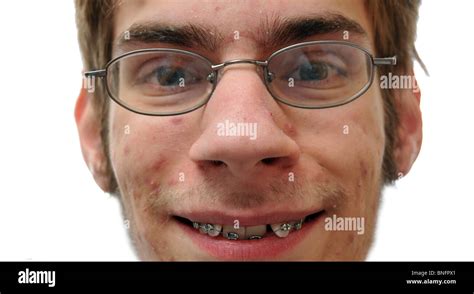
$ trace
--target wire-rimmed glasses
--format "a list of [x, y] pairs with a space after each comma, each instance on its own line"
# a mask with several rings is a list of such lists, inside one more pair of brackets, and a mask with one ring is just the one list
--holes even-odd
[[247, 63], [256, 65], [260, 67], [266, 87], [273, 98], [280, 102], [294, 107], [310, 109], [319, 109], [340, 106], [353, 101], [365, 93], [372, 83], [374, 75], [374, 67], [380, 65], [396, 65], [396, 57], [375, 58], [368, 50], [350, 42], [342, 41], [312, 41], [292, 45], [276, 51], [263, 61], [251, 59], [236, 59], [217, 64], [198, 54], [185, 50], [165, 48], [142, 49], [128, 52], [113, 59], [107, 63], [104, 69], [85, 72], [87, 78], [104, 78], [106, 82], [106, 89], [110, 97], [118, 104], [133, 112], [146, 115], [163, 116], [184, 114], [200, 108], [208, 102], [217, 86], [220, 69], [233, 64]]

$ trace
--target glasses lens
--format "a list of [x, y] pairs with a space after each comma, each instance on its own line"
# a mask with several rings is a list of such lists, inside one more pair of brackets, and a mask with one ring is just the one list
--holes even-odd
[[150, 51], [131, 54], [117, 60], [108, 67], [108, 85], [111, 96], [121, 104], [138, 112], [161, 115], [172, 114], [190, 111], [204, 104], [212, 92], [214, 86], [207, 78], [212, 72], [211, 65], [207, 60], [194, 55], [171, 51]]
[[336, 106], [356, 98], [367, 89], [370, 84], [371, 72], [371, 59], [369, 54], [362, 50], [346, 44], [321, 43], [301, 46], [280, 52], [271, 58], [268, 65], [268, 70], [272, 75], [272, 80], [268, 84], [269, 91], [279, 100], [294, 106], [312, 108]]

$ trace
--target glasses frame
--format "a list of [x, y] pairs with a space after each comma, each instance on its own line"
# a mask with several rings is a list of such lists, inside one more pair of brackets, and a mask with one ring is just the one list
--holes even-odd
[[[364, 94], [369, 89], [373, 82], [374, 72], [374, 67], [382, 65], [396, 65], [397, 61], [396, 56], [378, 58], [373, 56], [370, 51], [356, 44], [345, 41], [319, 40], [321, 41], [311, 41], [294, 44], [280, 49], [272, 53], [266, 60], [246, 59], [234, 59], [217, 64], [213, 64], [209, 59], [199, 54], [185, 50], [170, 48], [151, 48], [135, 50], [120, 55], [110, 60], [103, 69], [83, 72], [86, 78], [98, 78], [105, 79], [105, 85], [107, 93], [112, 100], [129, 111], [139, 114], [151, 116], [172, 116], [184, 114], [191, 112], [207, 104], [217, 87], [219, 71], [225, 67], [231, 65], [244, 63], [257, 65], [263, 68], [263, 79], [267, 90], [274, 99], [283, 104], [298, 108], [307, 109], [321, 109], [337, 107], [347, 104], [355, 100]], [[126, 104], [111, 93], [107, 77], [110, 66], [122, 59], [132, 55], [147, 53], [151, 52], [172, 52], [186, 55], [198, 58], [208, 64], [212, 71], [207, 78], [212, 85], [211, 91], [203, 102], [189, 109], [178, 112], [166, 113], [160, 113], [146, 112], [134, 109]], [[355, 94], [343, 101], [337, 103], [321, 106], [314, 106], [300, 105], [286, 101], [278, 97], [271, 91], [270, 86], [272, 79], [272, 73], [268, 71], [268, 66], [272, 59], [280, 54], [293, 49], [313, 45], [318, 45], [321, 44], [329, 44], [350, 46], [363, 52], [369, 58], [370, 62], [369, 78], [365, 86]]]

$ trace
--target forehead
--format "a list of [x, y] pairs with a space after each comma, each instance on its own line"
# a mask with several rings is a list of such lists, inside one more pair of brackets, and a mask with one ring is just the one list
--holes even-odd
[[251, 39], [253, 33], [259, 30], [264, 22], [272, 19], [281, 18], [287, 19], [327, 15], [337, 13], [360, 24], [368, 34], [368, 36], [372, 41], [371, 26], [365, 8], [363, 0], [348, 1], [344, 0], [274, 0], [241, 0], [237, 1], [225, 0], [218, 1], [206, 0], [121, 0], [115, 10], [115, 16], [114, 35], [116, 40], [125, 31], [134, 24], [158, 21], [168, 24], [177, 25], [196, 24], [217, 29], [219, 34], [230, 39], [234, 36], [235, 32], [239, 32], [239, 37]]

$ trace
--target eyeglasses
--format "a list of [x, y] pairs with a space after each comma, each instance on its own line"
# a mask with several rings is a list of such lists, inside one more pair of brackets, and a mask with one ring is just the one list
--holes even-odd
[[273, 98], [280, 102], [297, 108], [318, 109], [340, 106], [352, 102], [366, 92], [372, 84], [375, 66], [384, 65], [396, 65], [396, 57], [376, 58], [367, 50], [355, 44], [344, 41], [312, 41], [292, 45], [281, 49], [272, 54], [264, 61], [249, 59], [239, 59], [227, 61], [219, 64], [214, 64], [206, 58], [198, 54], [184, 50], [165, 48], [135, 50], [116, 57], [106, 64], [105, 69], [85, 72], [85, 78], [102, 78], [106, 80], [106, 89], [108, 94], [116, 103], [133, 112], [145, 115], [166, 116], [184, 114], [200, 108], [209, 101], [218, 83], [219, 71], [227, 66], [244, 63], [256, 65], [260, 68], [266, 88]]

